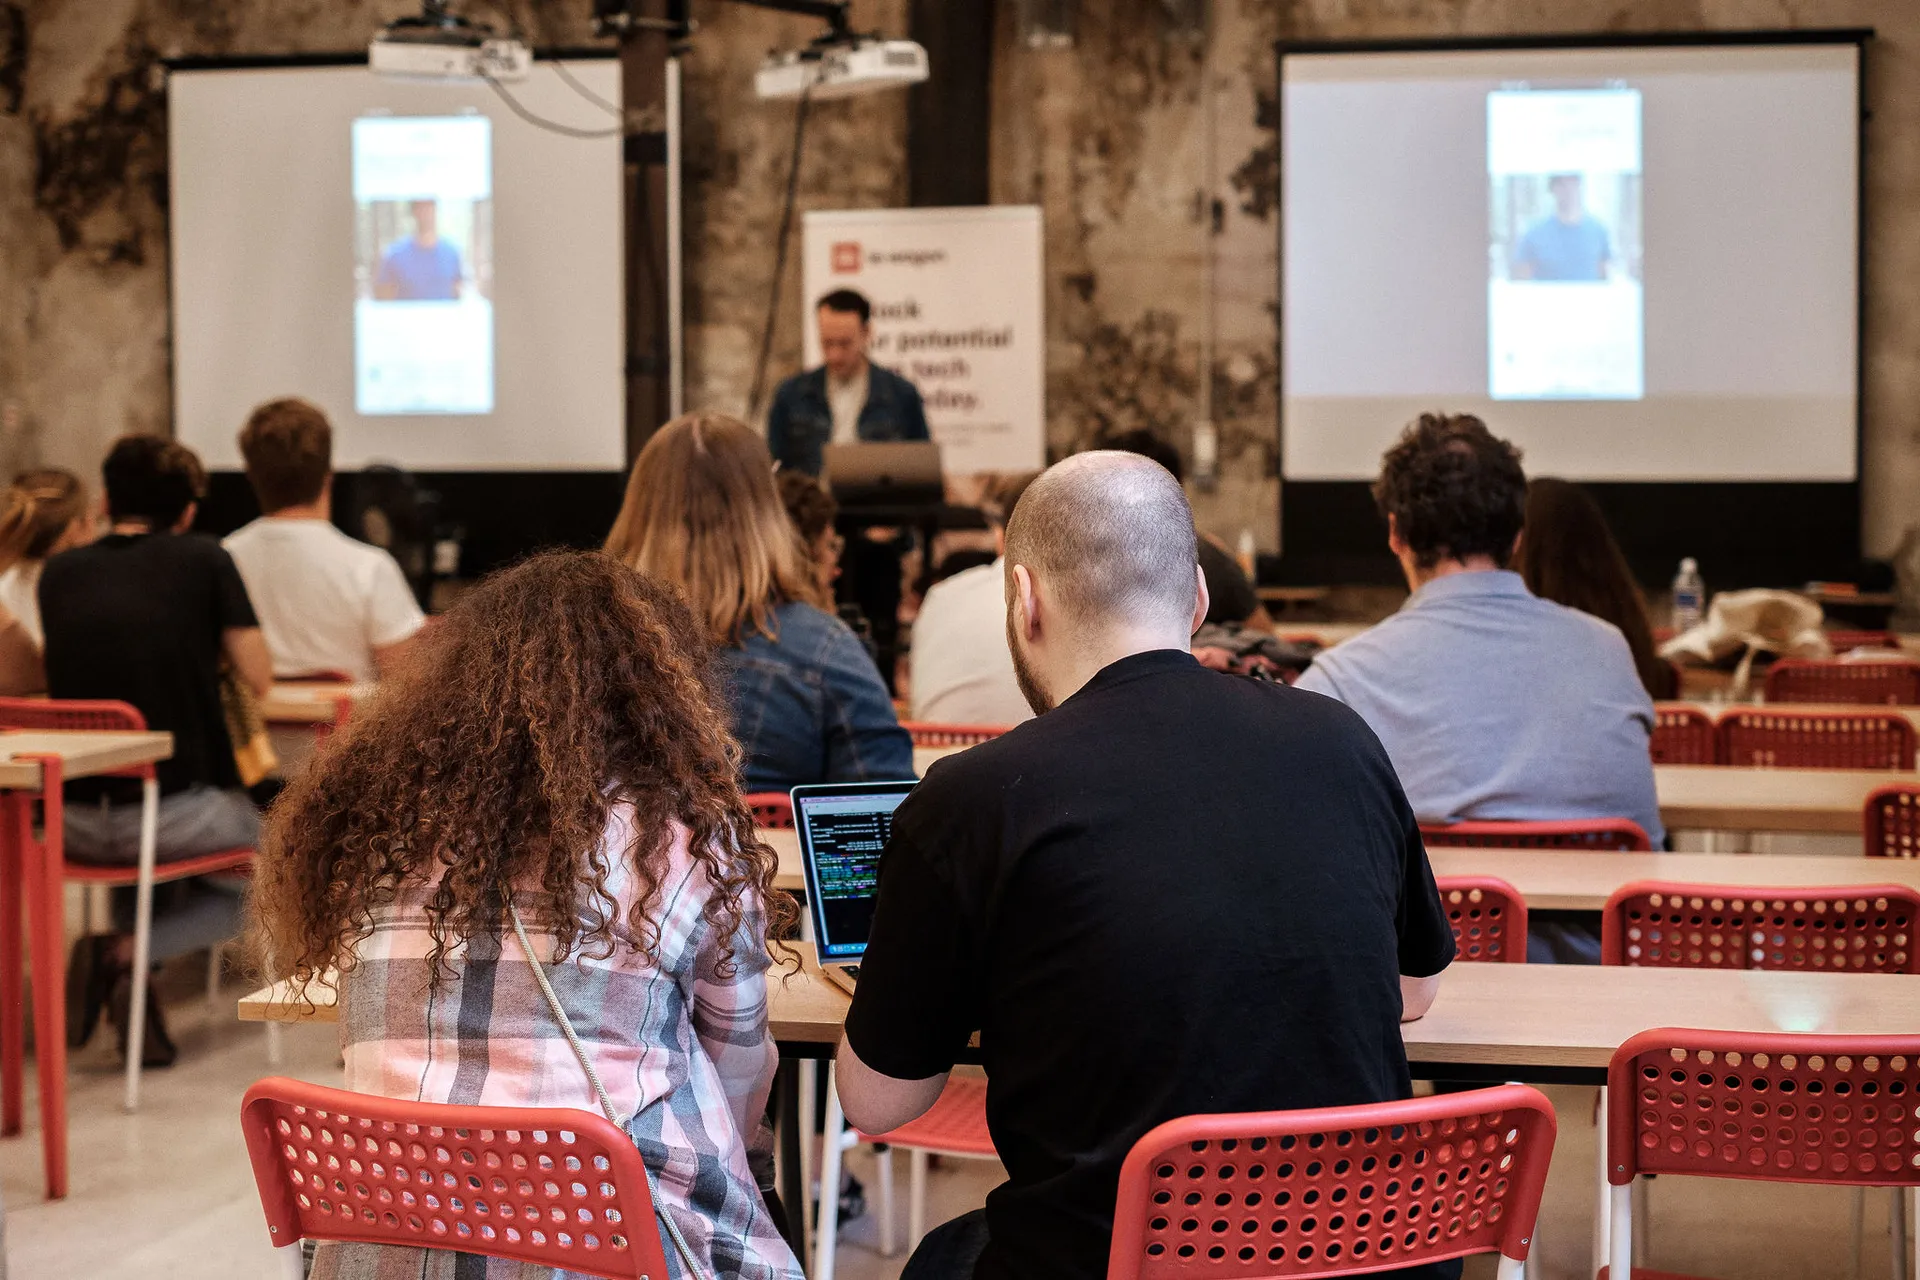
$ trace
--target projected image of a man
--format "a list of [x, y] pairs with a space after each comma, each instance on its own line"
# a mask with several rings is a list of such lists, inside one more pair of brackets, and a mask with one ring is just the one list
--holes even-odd
[[459, 299], [463, 275], [462, 257], [457, 247], [438, 235], [438, 203], [430, 199], [416, 199], [408, 202], [414, 232], [385, 250], [374, 283], [374, 298], [383, 301], [450, 301]]
[[1554, 203], [1554, 212], [1529, 226], [1517, 248], [1512, 266], [1513, 279], [1570, 282], [1604, 282], [1614, 258], [1611, 236], [1606, 224], [1586, 209], [1583, 177], [1577, 173], [1560, 173], [1549, 177], [1549, 187]]

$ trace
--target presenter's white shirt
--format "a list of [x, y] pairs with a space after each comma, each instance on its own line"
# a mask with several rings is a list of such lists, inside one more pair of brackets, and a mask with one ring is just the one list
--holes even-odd
[[1033, 716], [1018, 686], [1006, 636], [1006, 607], [1004, 595], [1004, 558], [987, 565], [971, 568], [930, 587], [913, 625], [911, 649], [911, 720], [970, 725], [1012, 725]]
[[869, 366], [863, 363], [860, 372], [852, 378], [842, 381], [835, 379], [830, 372], [827, 376], [827, 395], [833, 423], [831, 442], [837, 445], [859, 443], [858, 422], [867, 402], [870, 386]]
[[376, 678], [372, 649], [405, 641], [419, 629], [425, 619], [396, 561], [388, 552], [353, 539], [324, 520], [260, 518], [238, 530], [223, 543], [236, 562], [260, 622], [276, 676], [286, 677], [325, 671], [343, 672], [359, 682]]
[[44, 635], [37, 598], [37, 587], [45, 561], [22, 560], [0, 574], [0, 607], [17, 619], [31, 637], [36, 647], [44, 649]]

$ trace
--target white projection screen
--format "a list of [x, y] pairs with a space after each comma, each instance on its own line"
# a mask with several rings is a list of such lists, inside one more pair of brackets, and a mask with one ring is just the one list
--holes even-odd
[[1282, 475], [1290, 481], [1362, 481], [1376, 475], [1381, 453], [1408, 420], [1427, 409], [1476, 413], [1524, 448], [1529, 472], [1599, 482], [1851, 482], [1858, 478], [1860, 45], [1840, 42], [1281, 51]]
[[382, 461], [418, 471], [603, 471], [624, 466], [622, 160], [617, 121], [605, 106], [622, 100], [618, 60], [587, 58], [565, 63], [577, 87], [542, 60], [527, 81], [506, 88], [535, 117], [598, 136], [569, 137], [524, 120], [485, 82], [402, 81], [376, 76], [363, 65], [175, 69], [169, 77], [174, 418], [177, 434], [216, 470], [240, 467], [235, 434], [254, 405], [277, 396], [300, 395], [321, 405], [335, 425], [335, 466], [347, 470]]

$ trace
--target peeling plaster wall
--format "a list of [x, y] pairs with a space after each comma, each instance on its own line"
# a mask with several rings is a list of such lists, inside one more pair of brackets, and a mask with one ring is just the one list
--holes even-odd
[[[1268, 550], [1277, 543], [1278, 488], [1273, 387], [1277, 259], [1274, 44], [1278, 39], [1428, 37], [1524, 33], [1680, 31], [1870, 26], [1879, 32], [1869, 54], [1868, 250], [1863, 525], [1868, 552], [1889, 553], [1909, 523], [1920, 523], [1920, 4], [1913, 0], [1211, 0], [1212, 28], [1203, 43], [1171, 25], [1161, 0], [1082, 0], [1074, 46], [1037, 52], [1023, 47], [1009, 17], [997, 35], [992, 196], [999, 202], [1040, 203], [1048, 217], [1049, 443], [1057, 453], [1083, 446], [1105, 431], [1150, 426], [1191, 454], [1191, 424], [1206, 413], [1205, 388], [1220, 437], [1220, 481], [1215, 492], [1194, 494], [1201, 524], [1229, 537], [1250, 526]], [[1209, 205], [1221, 206], [1217, 234]]]
[[[0, 428], [0, 476], [35, 460], [94, 475], [106, 442], [123, 430], [167, 431], [171, 398], [167, 361], [166, 114], [162, 57], [276, 54], [359, 50], [382, 23], [420, 7], [410, 0], [0, 0]], [[689, 402], [743, 412], [771, 284], [772, 246], [791, 150], [794, 106], [754, 101], [751, 74], [768, 49], [800, 45], [818, 30], [817, 22], [709, 1], [694, 5], [700, 28], [685, 68]], [[897, 204], [904, 200], [905, 99], [888, 97], [814, 105], [800, 187], [802, 209]], [[590, 44], [589, 0], [462, 0], [460, 11], [541, 45]], [[798, 253], [791, 260], [771, 365], [777, 376], [799, 360]], [[905, 0], [866, 0], [855, 5], [856, 25], [899, 33], [905, 25]]]

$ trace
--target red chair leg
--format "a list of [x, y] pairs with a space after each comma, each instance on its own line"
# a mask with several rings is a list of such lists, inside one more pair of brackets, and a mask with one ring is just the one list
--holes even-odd
[[[68, 1193], [67, 1063], [65, 996], [63, 841], [62, 782], [59, 756], [42, 757], [44, 840], [35, 845], [21, 844], [31, 852], [27, 860], [28, 925], [35, 990], [36, 1055], [48, 1199], [64, 1199]], [[31, 837], [27, 819], [20, 825], [23, 837]], [[30, 800], [21, 807], [30, 812]]]
[[12, 793], [0, 793], [0, 1134], [13, 1135], [20, 1133], [23, 1123], [24, 1030], [25, 1026], [22, 968], [23, 851], [31, 836], [26, 817], [31, 811], [31, 799]]

